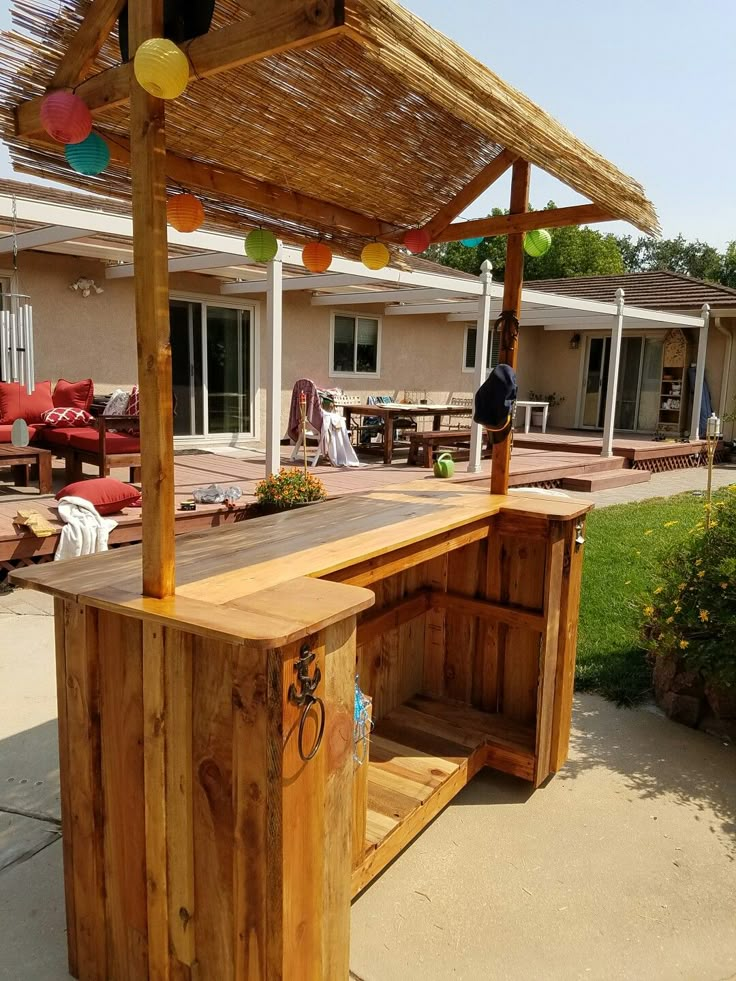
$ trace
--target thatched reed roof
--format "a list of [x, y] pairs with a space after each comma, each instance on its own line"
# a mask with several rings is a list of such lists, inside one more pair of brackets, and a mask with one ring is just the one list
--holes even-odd
[[[295, 47], [200, 79], [193, 46], [189, 47], [194, 76], [184, 96], [167, 105], [166, 120], [171, 189], [184, 187], [202, 195], [209, 220], [222, 227], [270, 227], [289, 242], [323, 235], [333, 239], [336, 252], [355, 256], [370, 237], [395, 238], [402, 229], [425, 225], [505, 149], [550, 173], [609, 213], [651, 233], [659, 231], [656, 214], [640, 185], [577, 139], [559, 123], [452, 42], [390, 0], [344, 0], [344, 21], [309, 46]], [[0, 108], [4, 116], [4, 133], [17, 170], [116, 197], [129, 198], [128, 154], [129, 110], [125, 98], [95, 108], [95, 127], [111, 144], [113, 163], [100, 178], [82, 177], [69, 169], [59, 146], [39, 141], [39, 134], [17, 135], [18, 108], [44, 93], [93, 0], [13, 0], [12, 11], [18, 30], [0, 37]], [[217, 0], [211, 32], [248, 23], [256, 6], [246, 0]], [[98, 73], [123, 72], [115, 30], [84, 75], [96, 83]], [[241, 177], [224, 188], [222, 174]]]

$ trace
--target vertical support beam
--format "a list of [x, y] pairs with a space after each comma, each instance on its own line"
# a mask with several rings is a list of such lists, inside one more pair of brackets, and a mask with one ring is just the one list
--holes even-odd
[[[492, 265], [489, 260], [485, 260], [482, 265], [481, 277], [482, 291], [479, 301], [476, 331], [474, 390], [476, 393], [485, 380], [488, 353], [491, 299]], [[468, 469], [468, 473], [480, 473], [483, 436], [483, 428], [478, 424], [471, 421], [471, 438]]]
[[[142, 459], [142, 486], [145, 503], [142, 517], [143, 595], [161, 598], [172, 595], [175, 587], [175, 520], [172, 383], [169, 311], [165, 160], [166, 156], [164, 103], [148, 95], [139, 85], [131, 72], [130, 93], [130, 127], [136, 315]], [[163, 0], [129, 0], [129, 30], [132, 54], [145, 39], [163, 35]]]
[[617, 309], [611, 336], [611, 342], [609, 354], [609, 366], [603, 436], [601, 453], [602, 457], [612, 457], [615, 414], [623, 327], [624, 307], [624, 290], [620, 288], [616, 290], [615, 298]]
[[267, 264], [267, 384], [266, 399], [267, 403], [266, 418], [266, 476], [277, 473], [280, 468], [281, 405], [282, 369], [282, 317], [283, 295], [282, 246], [274, 259]]
[[[524, 260], [523, 244], [524, 238], [523, 233], [514, 233], [507, 236], [506, 262], [504, 280], [503, 311], [511, 313], [516, 317], [520, 316]], [[512, 441], [510, 433], [507, 439], [493, 446], [491, 481], [491, 492], [495, 494], [504, 494], [508, 493], [510, 460]], [[511, 215], [525, 213], [528, 209], [530, 174], [530, 164], [526, 161], [518, 160], [513, 164], [511, 185], [510, 210]], [[506, 336], [502, 333], [499, 355], [499, 363], [509, 364], [515, 371], [517, 363], [518, 344], [515, 340], [508, 348]]]
[[692, 413], [689, 438], [691, 442], [700, 439], [700, 417], [703, 391], [710, 309], [709, 304], [704, 304], [702, 308], [702, 325], [699, 330], [696, 368], [695, 381], [694, 385]]

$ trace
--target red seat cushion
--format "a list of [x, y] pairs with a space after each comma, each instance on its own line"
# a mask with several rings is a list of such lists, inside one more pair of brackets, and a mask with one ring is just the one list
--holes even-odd
[[[0, 424], [0, 445], [7, 444], [11, 444], [12, 440], [12, 424]], [[29, 425], [29, 435], [31, 440], [39, 428], [34, 425]]]
[[54, 387], [53, 396], [53, 407], [58, 408], [71, 408], [89, 411], [94, 395], [94, 388], [92, 378], [76, 382], [70, 382], [64, 379], [59, 379]]
[[105, 477], [84, 480], [68, 485], [56, 494], [56, 500], [69, 496], [78, 497], [92, 503], [100, 515], [108, 515], [120, 512], [123, 508], [139, 503], [141, 494], [139, 490], [114, 478]]
[[[106, 437], [106, 452], [111, 454], [140, 453], [140, 437], [116, 432], [107, 432]], [[96, 452], [99, 446], [99, 432], [95, 429], [71, 430], [68, 442], [71, 447], [82, 450]]]
[[42, 427], [36, 430], [36, 444], [47, 444], [53, 446], [65, 446], [69, 444], [69, 440], [72, 434], [81, 432], [78, 428], [70, 428], [72, 427], [60, 428]]
[[35, 382], [35, 388], [33, 393], [29, 395], [25, 386], [16, 383], [0, 382], [0, 424], [12, 424], [17, 418], [23, 418], [28, 423], [41, 423], [43, 413], [54, 408], [51, 393], [51, 385], [50, 381]]

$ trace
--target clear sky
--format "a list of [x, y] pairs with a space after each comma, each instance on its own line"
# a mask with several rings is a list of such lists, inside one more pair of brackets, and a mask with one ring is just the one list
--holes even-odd
[[[560, 120], [578, 136], [641, 182], [658, 209], [665, 236], [699, 238], [721, 248], [736, 237], [736, 5], [733, 0], [606, 0], [403, 0], [403, 4], [453, 39]], [[534, 169], [531, 198], [537, 208], [553, 198], [559, 206], [580, 201], [573, 192]], [[467, 217], [483, 216], [491, 207], [508, 205], [508, 180], [500, 182], [469, 209]], [[0, 26], [9, 27], [8, 1], [1, 0]], [[7, 154], [2, 148], [0, 174], [11, 175]], [[618, 223], [607, 227], [617, 231], [634, 231]]]

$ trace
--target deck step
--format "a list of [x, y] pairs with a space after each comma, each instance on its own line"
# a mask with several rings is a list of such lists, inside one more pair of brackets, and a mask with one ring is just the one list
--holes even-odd
[[582, 474], [566, 477], [562, 481], [562, 489], [588, 492], [597, 491], [647, 482], [651, 479], [651, 474], [648, 470], [622, 469], [614, 470], [588, 471]]

